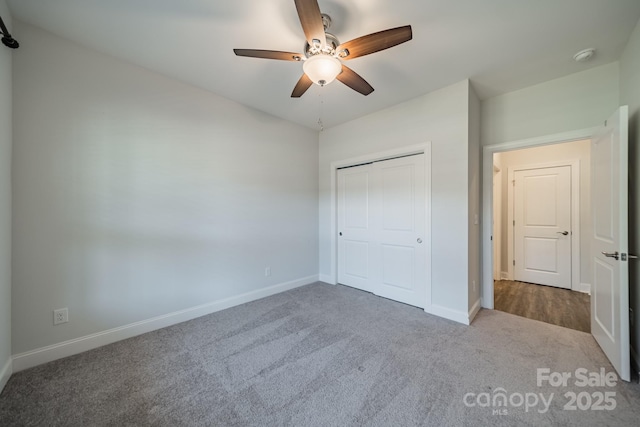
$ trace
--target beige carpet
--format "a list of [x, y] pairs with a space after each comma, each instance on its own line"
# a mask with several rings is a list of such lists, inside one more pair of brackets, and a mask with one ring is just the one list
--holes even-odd
[[[640, 386], [617, 381], [616, 386], [579, 387], [573, 378], [565, 385], [536, 384], [536, 369], [574, 373], [578, 367], [590, 372], [613, 370], [590, 335], [496, 311], [481, 311], [470, 327], [425, 314], [422, 310], [377, 297], [351, 288], [317, 283], [14, 374], [0, 397], [0, 425], [120, 426], [125, 425], [265, 425], [322, 426], [369, 425], [385, 426], [570, 425], [637, 425], [640, 415]], [[608, 406], [616, 409], [591, 410], [593, 401], [608, 392]], [[571, 394], [581, 395], [581, 409], [565, 410]]]

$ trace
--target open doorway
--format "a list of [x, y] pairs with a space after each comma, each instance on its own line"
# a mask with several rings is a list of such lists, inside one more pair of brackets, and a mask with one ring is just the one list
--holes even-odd
[[494, 309], [586, 332], [590, 332], [590, 305], [591, 271], [589, 267], [590, 252], [588, 235], [591, 223], [590, 200], [590, 139], [495, 153], [493, 157], [493, 169], [494, 303]]
[[518, 149], [549, 146], [564, 142], [591, 140], [590, 163], [591, 186], [586, 193], [589, 198], [589, 208], [583, 211], [591, 214], [590, 224], [581, 223], [583, 227], [588, 229], [588, 246], [580, 246], [591, 254], [588, 261], [580, 266], [581, 271], [587, 270], [584, 276], [591, 293], [590, 298], [591, 334], [623, 380], [630, 381], [629, 300], [629, 255], [628, 236], [629, 224], [627, 215], [628, 199], [628, 106], [620, 106], [601, 126], [512, 142], [483, 146], [483, 216], [482, 251], [483, 255], [482, 284], [482, 308], [494, 309], [493, 250], [492, 236], [493, 202], [492, 179], [494, 154]]

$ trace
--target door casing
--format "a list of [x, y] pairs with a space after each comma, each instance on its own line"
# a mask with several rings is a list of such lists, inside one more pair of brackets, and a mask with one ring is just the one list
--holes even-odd
[[587, 139], [591, 139], [599, 128], [595, 127], [562, 133], [492, 145], [483, 147], [482, 190], [482, 273], [481, 306], [490, 309], [494, 309], [493, 262], [493, 251], [491, 238], [492, 234], [493, 204], [493, 154], [525, 148], [537, 147]]
[[502, 280], [502, 268], [501, 264], [502, 254], [502, 248], [501, 241], [502, 235], [501, 228], [502, 220], [501, 216], [502, 198], [502, 188], [501, 184], [502, 180], [502, 170], [494, 164], [493, 167], [494, 172], [493, 181], [493, 210], [494, 214], [493, 223], [493, 236], [492, 240], [493, 246], [493, 258], [494, 280]]

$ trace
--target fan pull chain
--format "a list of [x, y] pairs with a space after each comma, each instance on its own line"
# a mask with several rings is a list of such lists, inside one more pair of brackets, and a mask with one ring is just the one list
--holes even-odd
[[322, 120], [323, 112], [323, 87], [325, 86], [320, 86], [319, 97], [320, 101], [319, 106], [319, 118], [317, 124], [318, 122], [320, 132], [323, 132], [324, 128], [324, 125]]

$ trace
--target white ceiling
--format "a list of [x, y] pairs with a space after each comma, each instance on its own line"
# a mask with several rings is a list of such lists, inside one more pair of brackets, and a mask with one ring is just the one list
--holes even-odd
[[[232, 48], [251, 48], [301, 52], [305, 41], [292, 0], [8, 0], [13, 17], [89, 47], [199, 87], [290, 121], [316, 129], [320, 113], [327, 128], [469, 78], [483, 99], [617, 60], [640, 15], [640, 0], [319, 0], [320, 9], [334, 18], [331, 31], [343, 42], [373, 32], [409, 24], [413, 27], [413, 40], [394, 48], [349, 61], [348, 65], [367, 80], [376, 90], [366, 98], [337, 81], [322, 89], [315, 85], [300, 99], [290, 99], [291, 91], [302, 73], [301, 63], [235, 57]], [[574, 53], [588, 47], [597, 48], [597, 55], [587, 63], [578, 64], [571, 59]], [[11, 31], [19, 42], [20, 32]]]

